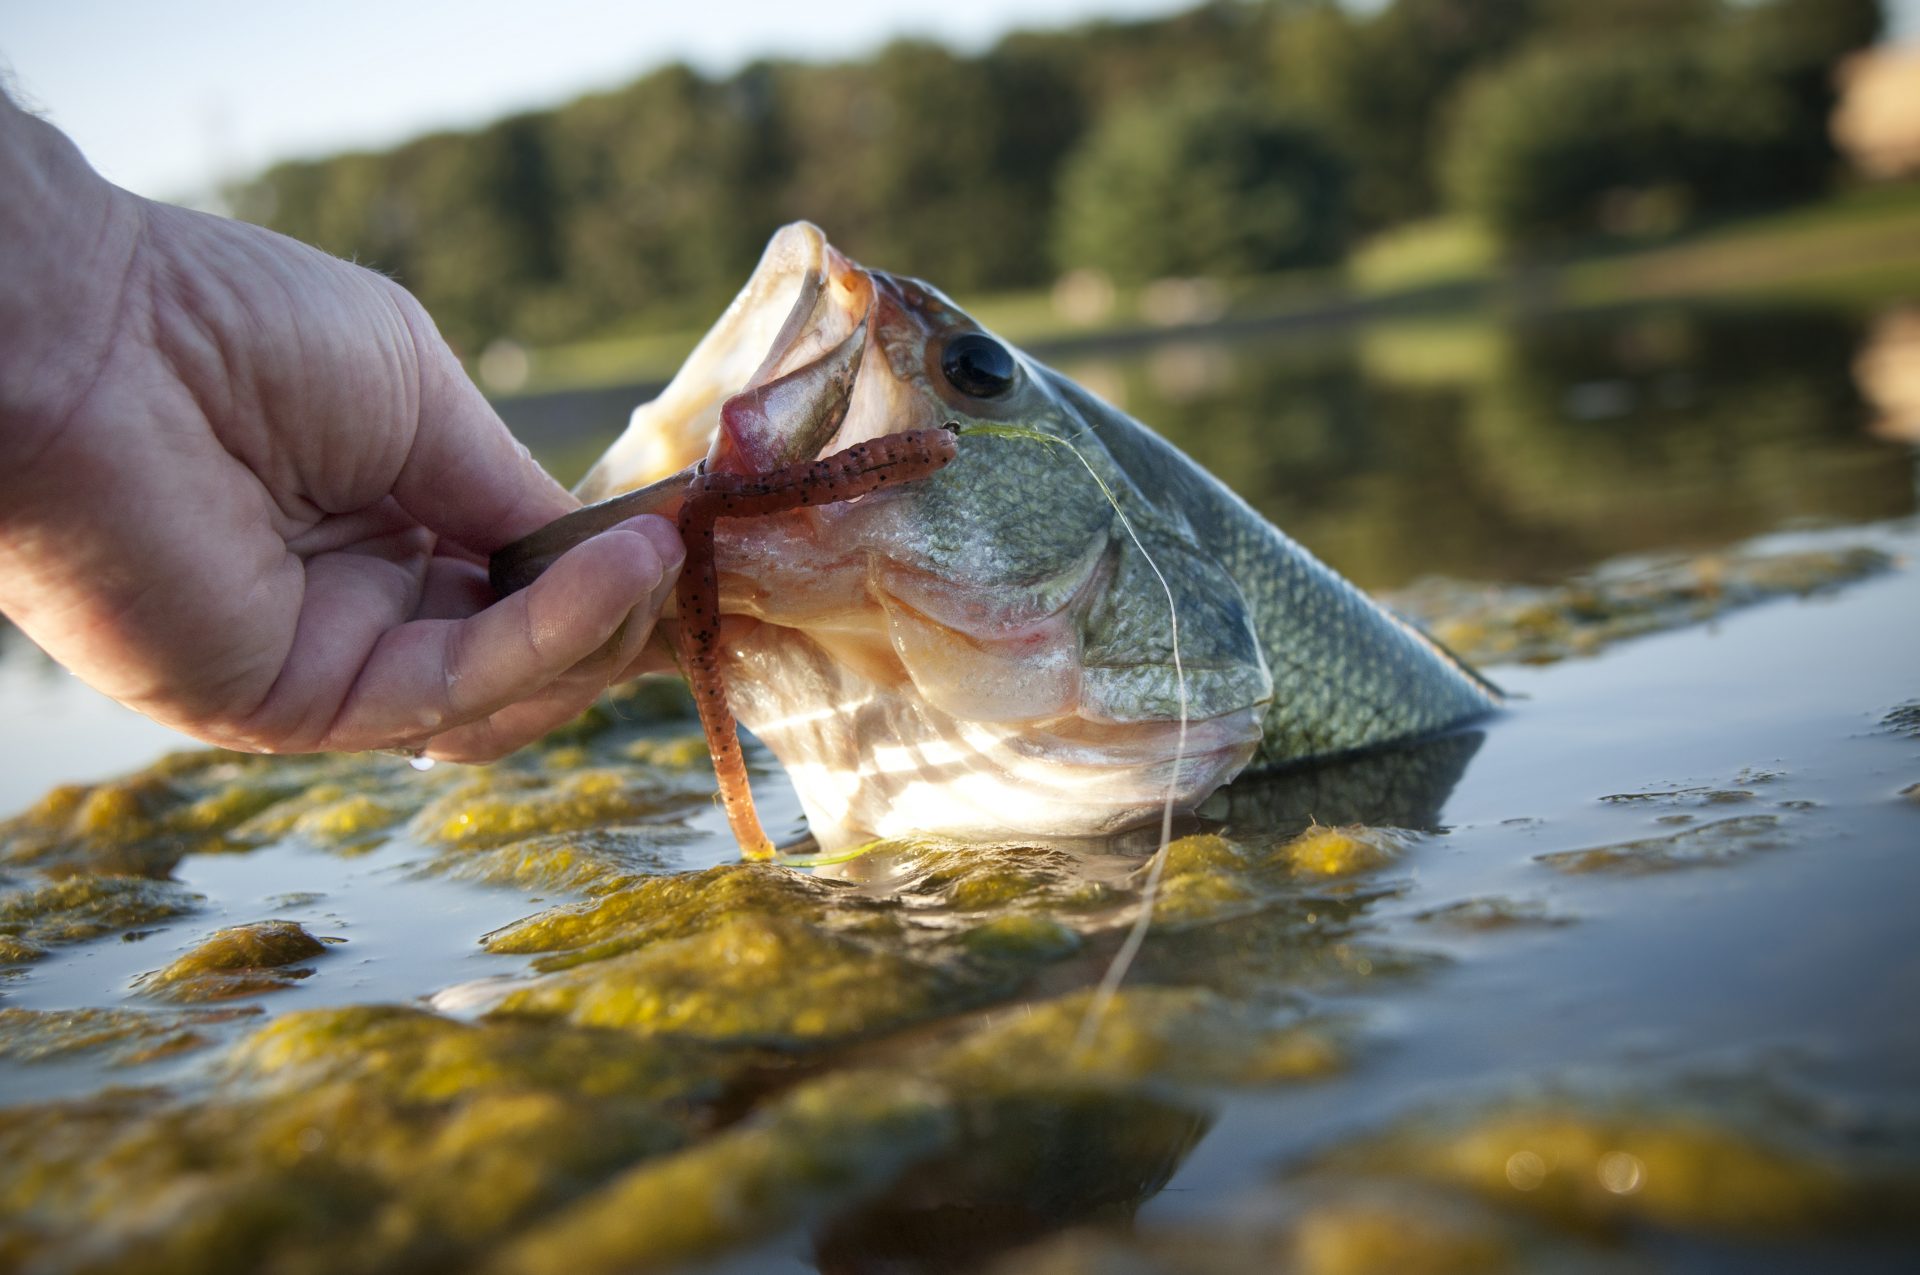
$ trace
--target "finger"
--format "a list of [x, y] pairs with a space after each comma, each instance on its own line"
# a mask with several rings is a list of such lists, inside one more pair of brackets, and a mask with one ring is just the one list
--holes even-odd
[[[649, 674], [683, 675], [677, 648], [677, 620], [662, 620], [656, 624], [651, 639], [641, 648], [636, 656], [613, 680], [616, 684]], [[744, 615], [723, 615], [720, 619], [720, 627], [717, 645], [723, 651], [733, 648], [747, 639], [763, 623], [759, 619]]]
[[537, 740], [585, 712], [608, 686], [619, 680], [619, 671], [643, 660], [643, 649], [654, 646], [656, 620], [677, 575], [670, 570], [644, 604], [635, 608], [608, 642], [536, 695], [509, 705], [484, 719], [439, 735], [425, 749], [427, 757], [456, 762], [481, 762], [493, 760]]
[[487, 579], [485, 565], [441, 553], [436, 548], [436, 555], [428, 567], [425, 580], [413, 619], [461, 619], [477, 614], [497, 601]]
[[542, 693], [509, 706], [481, 720], [441, 734], [427, 744], [424, 755], [439, 760], [468, 763], [493, 761], [536, 741], [588, 710], [610, 683], [615, 663], [598, 655], [576, 666]]
[[533, 587], [463, 620], [418, 620], [391, 629], [374, 645], [328, 734], [326, 747], [344, 749], [415, 745], [544, 692], [564, 674], [602, 649], [637, 609], [649, 628], [678, 568], [681, 553], [677, 535], [663, 519], [636, 519], [575, 548]]
[[512, 435], [467, 375], [417, 301], [395, 284], [392, 295], [412, 333], [419, 378], [418, 420], [411, 448], [392, 489], [396, 498], [420, 523], [484, 556], [577, 507], [579, 502], [543, 469]]

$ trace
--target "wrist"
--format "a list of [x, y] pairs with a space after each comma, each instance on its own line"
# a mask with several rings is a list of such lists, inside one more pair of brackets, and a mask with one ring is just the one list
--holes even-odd
[[23, 480], [31, 459], [47, 450], [84, 401], [135, 305], [135, 262], [144, 220], [143, 201], [98, 176], [68, 139], [52, 126], [24, 112], [0, 95], [0, 495]]

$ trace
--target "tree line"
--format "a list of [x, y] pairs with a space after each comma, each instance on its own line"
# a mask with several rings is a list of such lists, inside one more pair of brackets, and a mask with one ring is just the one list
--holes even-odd
[[1093, 268], [1122, 283], [1179, 275], [1233, 276], [1336, 262], [1360, 236], [1447, 211], [1474, 217], [1519, 251], [1597, 236], [1659, 233], [1703, 216], [1808, 197], [1834, 179], [1837, 163], [1827, 132], [1834, 63], [1880, 31], [1879, 0], [1397, 0], [1361, 13], [1329, 0], [1217, 0], [1172, 17], [1011, 34], [978, 55], [902, 40], [859, 62], [759, 61], [723, 77], [668, 65], [624, 87], [466, 132], [429, 135], [387, 151], [282, 163], [229, 192], [235, 213], [392, 273], [420, 296], [451, 337], [471, 350], [500, 335], [540, 344], [632, 327], [661, 328], [703, 322], [743, 279], [772, 229], [795, 218], [815, 220], [856, 259], [927, 278], [954, 292], [1042, 285], [1066, 269]]

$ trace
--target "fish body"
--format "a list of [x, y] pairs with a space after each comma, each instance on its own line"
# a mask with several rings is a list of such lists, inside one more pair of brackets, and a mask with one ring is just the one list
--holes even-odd
[[1499, 698], [1486, 681], [1312, 557], [1169, 443], [1060, 375], [992, 337], [928, 285], [853, 265], [804, 222], [776, 234], [752, 280], [659, 398], [637, 410], [630, 428], [580, 484], [582, 499], [604, 503], [661, 478], [659, 505], [670, 504], [676, 472], [701, 459], [709, 472], [756, 474], [913, 429], [954, 429], [958, 456], [932, 476], [846, 501], [716, 524], [720, 612], [730, 618], [720, 658], [732, 710], [781, 760], [823, 847], [923, 830], [975, 837], [1102, 835], [1153, 818], [1168, 795], [1191, 807], [1251, 764], [1282, 764], [1353, 752], [1445, 730], [1488, 712]]

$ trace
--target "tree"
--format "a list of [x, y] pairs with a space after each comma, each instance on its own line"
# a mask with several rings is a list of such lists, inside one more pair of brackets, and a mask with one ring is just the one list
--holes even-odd
[[1342, 251], [1345, 230], [1344, 169], [1319, 136], [1247, 94], [1226, 88], [1186, 93], [1114, 114], [1098, 126], [1065, 166], [1055, 224], [1056, 255], [1062, 267], [1096, 267], [1125, 282], [1191, 274], [1235, 275], [1330, 262]]
[[1471, 71], [1496, 63], [1536, 31], [1540, 0], [1401, 0], [1365, 18], [1328, 0], [1280, 9], [1269, 33], [1273, 100], [1311, 121], [1337, 150], [1351, 170], [1351, 206], [1359, 228], [1373, 229], [1433, 213], [1439, 201], [1431, 158], [1439, 144], [1447, 104]]
[[1826, 179], [1825, 165], [1804, 146], [1796, 102], [1782, 83], [1726, 42], [1710, 40], [1694, 46], [1629, 43], [1540, 48], [1490, 73], [1473, 86], [1458, 110], [1443, 156], [1444, 179], [1457, 206], [1481, 219], [1511, 242], [1531, 242], [1621, 231], [1669, 229], [1691, 215], [1778, 202], [1814, 193]]

